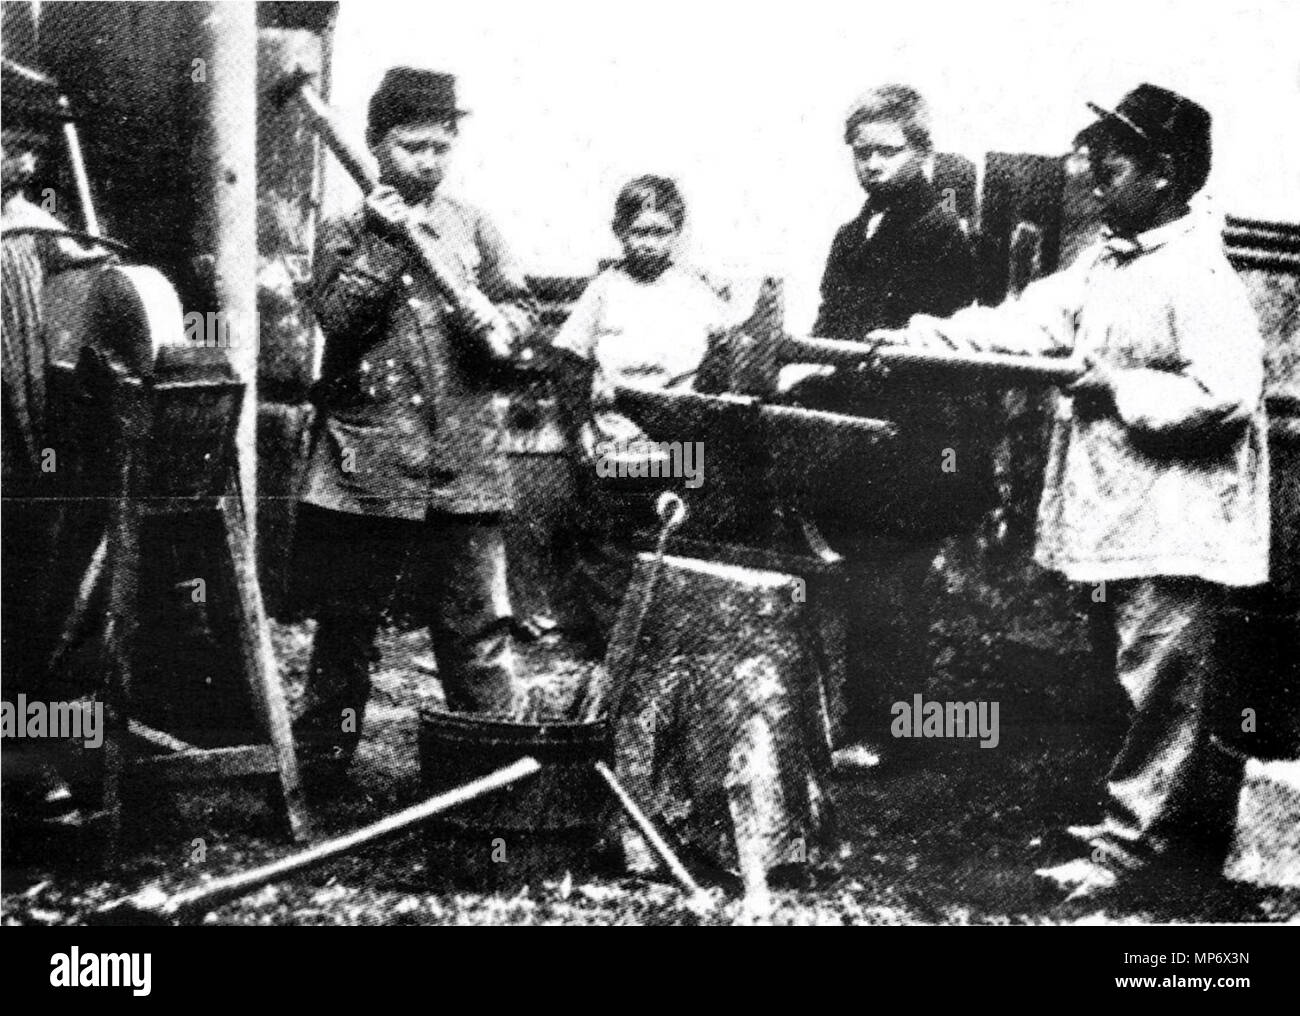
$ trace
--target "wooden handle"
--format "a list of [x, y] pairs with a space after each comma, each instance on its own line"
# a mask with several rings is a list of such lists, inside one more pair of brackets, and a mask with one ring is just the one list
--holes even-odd
[[841, 366], [858, 366], [879, 363], [891, 369], [909, 368], [952, 371], [960, 373], [985, 374], [1025, 381], [1036, 380], [1051, 383], [1069, 383], [1082, 374], [1082, 366], [1073, 359], [993, 353], [970, 353], [952, 352], [839, 340], [788, 336], [783, 343], [780, 357], [787, 363], [817, 363]]
[[[365, 194], [370, 194], [379, 183], [368, 159], [340, 128], [335, 114], [308, 82], [302, 81], [293, 93], [301, 100], [313, 125], [326, 145], [349, 175]], [[403, 232], [408, 245], [413, 250], [429, 273], [437, 287], [456, 311], [463, 311], [468, 298], [464, 287], [414, 230], [408, 226]]]
[[373, 171], [369, 160], [361, 150], [343, 133], [331, 108], [327, 105], [310, 85], [304, 82], [296, 93], [306, 108], [317, 131], [345, 170], [364, 193], [369, 194], [378, 184], [378, 177]]
[[450, 791], [445, 792], [370, 825], [268, 864], [187, 890], [172, 896], [162, 907], [163, 915], [178, 920], [204, 913], [225, 902], [290, 875], [318, 865], [330, 859], [405, 831], [453, 807], [508, 785], [538, 772], [542, 765], [533, 757], [524, 757], [512, 764]]

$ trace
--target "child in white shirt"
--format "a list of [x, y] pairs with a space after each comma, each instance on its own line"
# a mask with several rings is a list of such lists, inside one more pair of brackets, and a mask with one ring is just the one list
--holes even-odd
[[632, 571], [637, 534], [654, 525], [653, 490], [614, 486], [597, 480], [597, 457], [636, 449], [647, 438], [638, 425], [614, 408], [616, 388], [688, 389], [720, 387], [702, 376], [722, 359], [709, 353], [722, 350], [719, 341], [736, 317], [728, 302], [700, 274], [678, 264], [674, 258], [685, 220], [685, 205], [673, 180], [643, 175], [624, 186], [616, 201], [612, 228], [623, 247], [624, 257], [600, 273], [587, 288], [551, 345], [570, 360], [561, 370], [568, 380], [565, 414], [579, 451], [578, 493], [584, 516], [578, 540], [578, 594], [589, 615], [588, 645], [593, 654], [602, 655]]
[[584, 452], [592, 457], [599, 442], [628, 442], [640, 436], [640, 429], [613, 408], [615, 386], [667, 389], [692, 389], [711, 345], [735, 320], [729, 304], [699, 273], [678, 264], [674, 258], [685, 220], [685, 205], [672, 179], [645, 175], [628, 183], [617, 197], [612, 228], [624, 248], [624, 257], [600, 273], [588, 286], [551, 345], [589, 362], [593, 370], [590, 426], [583, 428]]

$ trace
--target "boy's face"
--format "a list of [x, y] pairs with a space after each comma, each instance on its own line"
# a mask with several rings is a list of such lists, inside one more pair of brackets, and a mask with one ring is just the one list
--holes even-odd
[[429, 120], [393, 127], [371, 147], [379, 164], [381, 181], [397, 189], [408, 202], [421, 201], [431, 196], [444, 179], [458, 135], [454, 124], [442, 121]]
[[1089, 164], [1094, 184], [1093, 196], [1100, 202], [1105, 222], [1117, 233], [1130, 234], [1142, 231], [1150, 226], [1164, 208], [1169, 197], [1168, 182], [1160, 166], [1113, 146], [1102, 143], [1089, 150]]
[[926, 155], [909, 144], [900, 123], [893, 121], [868, 121], [857, 125], [850, 141], [857, 178], [863, 189], [871, 195], [887, 195], [898, 191], [922, 176]]
[[679, 229], [667, 213], [655, 210], [647, 210], [639, 213], [634, 220], [616, 233], [623, 246], [627, 268], [636, 276], [649, 279], [656, 277], [666, 269], [671, 262], [673, 249], [679, 235]]

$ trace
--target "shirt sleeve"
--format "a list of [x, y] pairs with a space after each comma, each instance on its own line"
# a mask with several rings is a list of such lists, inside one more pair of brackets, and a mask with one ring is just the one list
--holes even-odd
[[903, 331], [903, 341], [922, 348], [934, 348], [968, 352], [991, 352], [1033, 355], [1062, 355], [1073, 351], [1083, 290], [1084, 271], [1076, 265], [1039, 280], [1027, 287], [1019, 297], [1009, 299], [997, 307], [971, 306], [945, 318], [925, 314], [915, 315]]
[[583, 359], [591, 359], [593, 355], [605, 283], [605, 275], [601, 274], [589, 283], [552, 341], [553, 348], [566, 350]]
[[1134, 431], [1165, 436], [1209, 435], [1240, 426], [1259, 408], [1264, 378], [1262, 341], [1252, 307], [1229, 264], [1211, 267], [1208, 278], [1197, 279], [1190, 274], [1180, 279], [1166, 318], [1178, 359], [1169, 365], [1119, 369], [1114, 372], [1113, 392], [1116, 409], [1123, 422]]
[[382, 322], [385, 310], [399, 277], [407, 267], [408, 255], [404, 248], [379, 236], [354, 219], [344, 217], [323, 222], [318, 233], [313, 259], [312, 308], [326, 337], [359, 337], [370, 332]]
[[517, 341], [528, 338], [537, 326], [539, 318], [539, 306], [531, 291], [526, 275], [494, 223], [481, 213], [477, 219], [476, 236], [482, 258], [478, 271], [478, 286], [507, 321], [513, 340]]

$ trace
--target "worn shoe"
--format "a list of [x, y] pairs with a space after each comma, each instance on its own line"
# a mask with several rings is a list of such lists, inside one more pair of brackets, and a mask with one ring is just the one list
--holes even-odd
[[832, 769], [836, 775], [851, 775], [864, 773], [880, 766], [885, 758], [880, 749], [865, 742], [861, 742], [835, 750], [832, 754]]

